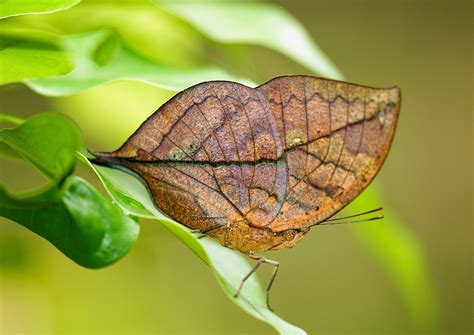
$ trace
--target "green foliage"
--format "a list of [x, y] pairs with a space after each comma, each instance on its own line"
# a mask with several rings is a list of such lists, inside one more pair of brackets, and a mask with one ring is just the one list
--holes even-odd
[[[132, 247], [138, 237], [139, 227], [136, 221], [125, 214], [85, 181], [81, 178], [70, 175], [76, 162], [76, 153], [81, 144], [80, 133], [74, 123], [67, 118], [58, 114], [47, 113], [36, 115], [12, 129], [6, 128], [0, 130], [0, 142], [8, 146], [29, 161], [51, 181], [45, 189], [37, 190], [31, 194], [15, 195], [9, 194], [0, 184], [0, 215], [15, 221], [48, 240], [72, 260], [85, 267], [96, 268], [105, 266], [119, 259]], [[3, 117], [3, 121], [18, 121]]]
[[279, 52], [298, 62], [309, 69], [326, 77], [341, 79], [343, 75], [332, 62], [314, 42], [300, 23], [281, 7], [269, 3], [247, 2], [221, 2], [210, 5], [206, 3], [196, 3], [168, 2], [163, 6], [173, 13], [187, 21], [208, 37], [218, 42], [227, 43], [237, 43], [261, 45]]
[[46, 33], [33, 30], [17, 30], [2, 28], [0, 31], [0, 84], [21, 81], [27, 79], [41, 78], [64, 74], [72, 70], [72, 65], [69, 60], [64, 51], [57, 46], [54, 37]]
[[27, 122], [22, 122], [15, 128], [8, 128], [0, 129], [0, 141], [7, 145], [22, 156], [29, 161], [43, 173], [49, 179], [55, 181], [60, 181], [71, 172], [76, 162], [75, 152], [81, 147], [81, 140], [80, 133], [76, 125], [63, 115], [50, 113], [45, 113], [31, 117]]
[[119, 80], [135, 80], [155, 85], [169, 90], [178, 91], [193, 85], [198, 82], [214, 79], [233, 80], [239, 81], [239, 78], [230, 76], [224, 71], [214, 66], [210, 66], [188, 69], [182, 69], [150, 61], [146, 59], [120, 43], [117, 36], [109, 30], [99, 30], [65, 37], [62, 41], [63, 48], [72, 55], [75, 69], [67, 75], [56, 77], [28, 81], [27, 84], [38, 93], [51, 96], [70, 95], [97, 86]]
[[45, 13], [50, 13], [58, 11], [67, 9], [79, 3], [81, 0], [39, 0], [35, 1], [15, 0], [3, 0], [0, 7], [0, 18], [4, 18], [8, 17], [28, 14]]
[[[176, 66], [175, 58], [182, 59], [179, 64], [190, 63], [179, 50], [186, 50], [197, 59], [202, 58], [202, 53], [193, 41], [200, 42], [199, 33], [220, 43], [236, 43], [261, 45], [278, 51], [316, 72], [329, 77], [342, 78], [341, 73], [311, 39], [300, 23], [280, 7], [271, 4], [259, 3], [216, 3], [210, 4], [186, 3], [159, 3], [150, 9], [148, 4], [139, 1], [135, 4], [123, 3], [112, 6], [91, 2], [78, 6], [76, 10], [62, 12], [28, 21], [22, 20], [11, 21], [6, 27], [28, 24], [38, 27], [48, 27], [52, 24], [62, 32], [60, 37], [61, 47], [71, 55], [74, 68], [72, 72], [64, 76], [28, 81], [28, 85], [39, 93], [54, 96], [76, 94], [83, 90], [118, 80], [136, 80], [174, 91], [178, 91], [200, 82], [213, 79], [232, 80], [252, 85], [250, 80], [231, 75], [224, 69], [215, 65]], [[168, 27], [167, 31], [156, 31], [147, 29], [137, 32], [129, 22], [160, 20], [160, 25], [150, 24], [151, 27]], [[153, 40], [160, 35], [160, 43], [178, 50], [177, 55], [172, 58], [163, 54], [165, 49], [157, 50]], [[164, 10], [190, 23], [198, 32], [194, 32], [173, 19]], [[107, 58], [97, 61], [97, 51], [107, 47], [112, 48], [106, 52]], [[111, 30], [97, 29], [99, 24], [115, 31], [120, 36], [110, 39]], [[199, 20], [200, 15], [214, 18], [211, 20]], [[78, 27], [82, 29], [80, 34], [68, 35], [72, 32], [77, 32]], [[124, 15], [131, 18], [123, 21]], [[17, 80], [26, 79], [18, 76]]]
[[111, 264], [126, 254], [133, 245], [138, 237], [139, 227], [135, 220], [125, 214], [80, 177], [70, 176], [60, 186], [52, 188], [36, 196], [17, 198], [9, 194], [0, 185], [0, 215], [15, 221], [48, 240], [67, 256], [80, 265], [91, 268], [99, 268]]
[[71, 10], [63, 11], [48, 15], [39, 15], [16, 18], [8, 22], [13, 25], [30, 26], [47, 30], [54, 26], [54, 31], [62, 36], [71, 35], [92, 31], [105, 27], [116, 32], [122, 42], [137, 53], [150, 61], [177, 67], [191, 67], [206, 63], [201, 35], [193, 29], [187, 26], [179, 19], [147, 0], [121, 1], [101, 1], [94, 0], [83, 2]]

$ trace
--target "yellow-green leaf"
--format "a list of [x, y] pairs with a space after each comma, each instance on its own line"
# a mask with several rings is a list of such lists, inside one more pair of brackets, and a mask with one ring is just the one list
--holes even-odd
[[67, 9], [78, 4], [81, 0], [2, 0], [0, 4], [0, 18], [4, 18], [14, 16], [29, 14], [45, 14]]
[[55, 40], [52, 36], [31, 30], [10, 30], [3, 27], [0, 33], [0, 84], [16, 82], [29, 79], [42, 78], [65, 74], [72, 70], [72, 66], [65, 52], [58, 47]]
[[195, 28], [213, 40], [224, 43], [244, 43], [264, 46], [278, 51], [318, 74], [331, 78], [340, 79], [342, 74], [333, 63], [311, 38], [301, 23], [285, 10], [278, 5], [267, 3], [235, 1], [237, 2], [227, 1], [207, 3], [203, 2], [168, 2], [156, 1], [159, 5], [192, 24]]
[[150, 61], [136, 53], [125, 45], [114, 45], [113, 52], [113, 57], [108, 57], [107, 62], [101, 61], [102, 65], [97, 63], [97, 51], [104, 42], [109, 44], [111, 31], [106, 29], [65, 37], [62, 43], [65, 50], [69, 51], [73, 58], [75, 69], [70, 73], [64, 76], [27, 81], [27, 85], [40, 94], [52, 96], [62, 96], [75, 94], [90, 88], [121, 80], [131, 80], [140, 81], [173, 91], [180, 91], [199, 82], [215, 79], [245, 81], [230, 75], [216, 66], [209, 66], [187, 69], [174, 67]]

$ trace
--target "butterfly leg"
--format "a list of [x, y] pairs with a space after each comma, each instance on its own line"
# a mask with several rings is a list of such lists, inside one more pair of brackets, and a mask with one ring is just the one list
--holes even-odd
[[[254, 266], [250, 271], [242, 280], [237, 291], [234, 296], [236, 298], [238, 297], [242, 289], [244, 284], [249, 277], [256, 271], [263, 262], [264, 257], [254, 256], [249, 254], [249, 257], [253, 258], [251, 259], [256, 259], [257, 261]], [[258, 259], [253, 257], [259, 257]]]
[[216, 223], [204, 228], [196, 229], [191, 230], [191, 232], [197, 234], [201, 234], [201, 235], [197, 237], [200, 239], [206, 236], [205, 234], [210, 231], [217, 229], [227, 224], [224, 223]]
[[266, 262], [267, 263], [274, 266], [270, 281], [269, 282], [266, 289], [266, 299], [268, 310], [269, 308], [272, 312], [274, 310], [271, 308], [269, 299], [270, 297], [270, 290], [272, 286], [278, 272], [279, 266], [280, 265], [279, 262], [267, 259]]
[[262, 256], [258, 256], [251, 253], [247, 253], [248, 257], [257, 261], [256, 263], [249, 273], [243, 278], [237, 291], [234, 297], [238, 297], [246, 280], [257, 270], [262, 263], [265, 263], [274, 266], [274, 268], [268, 286], [267, 284], [266, 292], [267, 306], [270, 310], [274, 310], [270, 307], [269, 300], [269, 293], [279, 269], [279, 262], [272, 260], [270, 260]]

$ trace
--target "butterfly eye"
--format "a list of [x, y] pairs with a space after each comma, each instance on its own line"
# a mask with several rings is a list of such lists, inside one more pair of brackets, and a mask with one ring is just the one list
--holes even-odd
[[292, 229], [288, 230], [286, 230], [284, 234], [284, 236], [287, 241], [291, 241], [295, 238], [297, 233], [296, 230]]

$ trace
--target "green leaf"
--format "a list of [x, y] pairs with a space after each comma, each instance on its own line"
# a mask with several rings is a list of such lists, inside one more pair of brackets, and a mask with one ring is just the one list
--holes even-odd
[[66, 37], [63, 41], [63, 47], [72, 54], [75, 68], [72, 72], [64, 76], [27, 81], [27, 85], [40, 94], [55, 96], [71, 95], [93, 87], [120, 80], [136, 80], [174, 91], [180, 91], [199, 82], [215, 79], [244, 81], [231, 76], [219, 68], [211, 66], [189, 69], [176, 68], [163, 64], [155, 63], [139, 55], [124, 45], [119, 46], [115, 45], [113, 57], [108, 57], [107, 63], [97, 65], [97, 50], [100, 50], [103, 43], [109, 43], [111, 31], [107, 30], [100, 30]]
[[85, 1], [70, 10], [62, 11], [49, 15], [40, 15], [19, 17], [12, 21], [15, 25], [40, 27], [44, 29], [52, 29], [63, 36], [82, 33], [106, 27], [116, 32], [124, 44], [147, 59], [162, 64], [180, 67], [186, 67], [195, 66], [202, 63], [206, 55], [206, 51], [203, 45], [205, 38], [194, 29], [175, 16], [161, 9], [148, 0], [135, 0], [133, 1]]
[[281, 334], [290, 335], [302, 335], [307, 333], [303, 330], [292, 325], [283, 320], [267, 308], [265, 294], [255, 274], [247, 280], [238, 298], [233, 298], [243, 277], [251, 271], [251, 266], [240, 253], [224, 247], [213, 240], [208, 238], [199, 239], [184, 226], [166, 217], [158, 211], [149, 196], [148, 190], [136, 177], [124, 172], [108, 168], [91, 165], [84, 156], [83, 160], [93, 168], [114, 200], [126, 212], [140, 217], [158, 220], [163, 224], [194, 252], [209, 266], [223, 290], [229, 298], [245, 311], [254, 317], [269, 324]]
[[[81, 139], [80, 132], [76, 125], [68, 118], [60, 114], [50, 113], [42, 113], [34, 116], [14, 128], [6, 128], [0, 129], [0, 144], [5, 144], [29, 161], [47, 177], [54, 181], [59, 181], [71, 173], [76, 161], [75, 153], [81, 146]], [[0, 120], [6, 116], [0, 114]]]
[[50, 35], [33, 30], [13, 30], [3, 27], [0, 31], [0, 84], [15, 82], [27, 79], [41, 78], [65, 74], [72, 70], [72, 66], [66, 54], [57, 47], [55, 39]]
[[21, 198], [8, 194], [0, 184], [0, 215], [13, 220], [48, 240], [68, 257], [80, 265], [91, 268], [98, 268], [111, 264], [128, 252], [135, 242], [139, 231], [139, 225], [131, 218], [123, 214], [123, 212], [82, 179], [71, 175], [65, 181], [63, 185], [55, 187], [37, 196]]
[[95, 268], [107, 265], [122, 257], [133, 245], [138, 235], [139, 227], [135, 221], [124, 213], [81, 178], [70, 176], [76, 161], [76, 153], [81, 147], [82, 142], [78, 128], [69, 118], [59, 114], [43, 113], [24, 120], [11, 116], [0, 114], [0, 122], [12, 123], [17, 127], [0, 129], [0, 144], [7, 146], [26, 159], [53, 181], [46, 189], [36, 191], [29, 195], [13, 195], [8, 193], [0, 183], [0, 215], [15, 221], [48, 240], [72, 260], [85, 267]]
[[0, 18], [4, 18], [14, 16], [29, 14], [45, 14], [67, 9], [79, 3], [81, 0], [36, 0], [32, 1], [20, 0], [2, 0], [0, 8]]
[[156, 1], [159, 5], [192, 24], [197, 29], [211, 39], [223, 43], [240, 43], [260, 45], [276, 50], [311, 70], [324, 76], [336, 79], [342, 78], [342, 74], [320, 48], [316, 45], [300, 22], [282, 8], [274, 4], [251, 2], [214, 2], [210, 3], [182, 2], [168, 2]]

